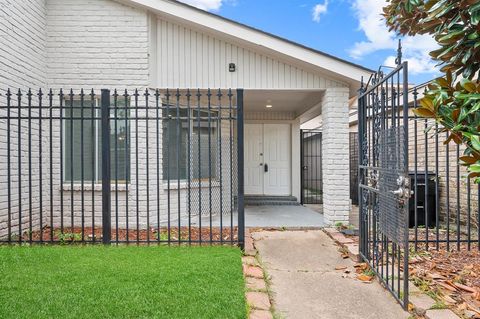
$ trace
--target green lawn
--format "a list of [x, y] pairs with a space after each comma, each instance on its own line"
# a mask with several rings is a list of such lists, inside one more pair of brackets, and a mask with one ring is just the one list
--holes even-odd
[[241, 253], [239, 249], [226, 247], [121, 247], [85, 246], [49, 246], [45, 247], [0, 247], [0, 318], [190, 318], [246, 318], [247, 309], [244, 297], [245, 289], [241, 263]]

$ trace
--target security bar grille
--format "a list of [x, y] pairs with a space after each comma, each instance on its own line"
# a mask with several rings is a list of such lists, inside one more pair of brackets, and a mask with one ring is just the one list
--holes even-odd
[[243, 188], [243, 90], [178, 90], [112, 91], [108, 90], [50, 91], [27, 92], [7, 90], [0, 98], [0, 116], [1, 148], [0, 181], [6, 191], [0, 195], [0, 241], [8, 243], [80, 242], [85, 243], [134, 243], [243, 244], [244, 232]]

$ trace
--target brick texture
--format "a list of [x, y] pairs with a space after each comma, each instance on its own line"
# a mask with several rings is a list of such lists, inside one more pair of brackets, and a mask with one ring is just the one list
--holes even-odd
[[[6, 94], [7, 88], [13, 88], [12, 94], [17, 94], [18, 88], [22, 90], [21, 105], [26, 107], [28, 98], [26, 94], [28, 88], [37, 88], [45, 86], [47, 65], [46, 60], [46, 11], [46, 0], [6, 0], [0, 2], [0, 105], [6, 106]], [[33, 229], [39, 224], [39, 218], [40, 204], [39, 191], [40, 181], [37, 173], [39, 158], [38, 150], [40, 143], [38, 134], [33, 137], [32, 142], [28, 144], [28, 132], [29, 126], [34, 131], [39, 131], [39, 123], [35, 121], [29, 123], [22, 121], [19, 127], [18, 122], [13, 123], [7, 128], [7, 120], [3, 119], [0, 122], [0, 164], [6, 168], [0, 170], [0, 232], [0, 236], [6, 232], [5, 228], [8, 222], [8, 211], [10, 211], [12, 229], [17, 229], [21, 226], [24, 230], [30, 222], [30, 211]], [[8, 183], [8, 179], [6, 167], [8, 165], [7, 130], [10, 132], [11, 187], [9, 208]], [[31, 170], [33, 174], [29, 188], [29, 158], [32, 164]], [[20, 153], [18, 145], [19, 128], [23, 144]], [[0, 116], [6, 116], [7, 110], [3, 107], [0, 111]], [[16, 109], [11, 109], [11, 115], [15, 117], [18, 113]], [[31, 190], [31, 202], [24, 197]], [[32, 95], [32, 104], [37, 103], [37, 96]], [[32, 109], [32, 116], [38, 116], [38, 111]], [[12, 95], [13, 100], [17, 102], [18, 96]], [[21, 181], [21, 187], [17, 181]]]
[[348, 99], [349, 94], [347, 88], [332, 88], [326, 90], [322, 106], [323, 129], [322, 152], [323, 182], [323, 198], [324, 204], [323, 209], [326, 220], [331, 223], [340, 222], [348, 225], [350, 209], [349, 180], [349, 148]]

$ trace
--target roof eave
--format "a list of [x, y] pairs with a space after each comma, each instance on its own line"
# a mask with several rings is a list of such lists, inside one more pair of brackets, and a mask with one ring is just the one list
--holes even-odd
[[245, 41], [255, 45], [276, 51], [289, 57], [315, 66], [322, 69], [328, 73], [337, 75], [344, 79], [345, 82], [357, 85], [362, 77], [368, 77], [374, 71], [357, 64], [344, 60], [314, 49], [237, 22], [174, 0], [117, 0], [117, 1], [141, 7], [147, 10], [152, 11], [158, 14], [182, 21], [183, 23], [196, 25], [214, 32], [222, 33], [241, 41]]

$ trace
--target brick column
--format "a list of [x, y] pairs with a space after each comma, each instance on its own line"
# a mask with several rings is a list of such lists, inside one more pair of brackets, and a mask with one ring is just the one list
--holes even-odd
[[323, 122], [322, 129], [323, 133], [322, 148], [323, 188], [323, 209], [326, 222], [333, 223], [340, 222], [347, 224], [349, 220], [350, 209], [349, 178], [349, 111], [348, 104], [349, 92], [348, 88], [331, 88], [326, 90], [322, 104], [322, 114]]

